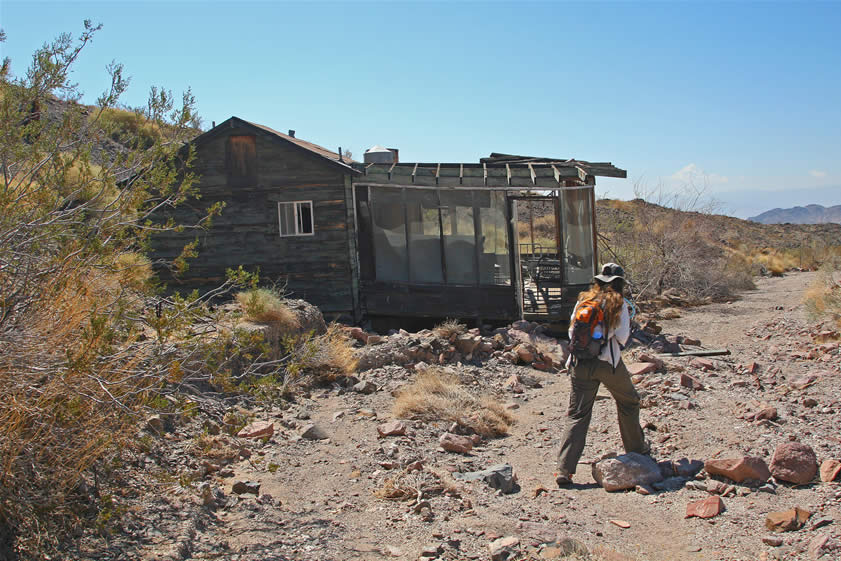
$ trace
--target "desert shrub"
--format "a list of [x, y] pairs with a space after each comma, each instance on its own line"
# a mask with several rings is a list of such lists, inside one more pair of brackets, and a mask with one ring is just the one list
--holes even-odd
[[393, 412], [395, 417], [437, 421], [455, 422], [483, 436], [492, 437], [506, 434], [514, 419], [499, 401], [489, 396], [476, 397], [466, 389], [457, 376], [447, 373], [440, 369], [432, 368], [420, 372], [414, 382], [401, 390], [394, 403]]
[[[634, 292], [642, 300], [650, 300], [667, 291], [678, 291], [689, 304], [732, 297], [736, 291], [752, 288], [752, 263], [734, 256], [734, 252], [720, 243], [710, 207], [702, 202], [699, 193], [688, 197], [668, 196], [656, 192], [644, 193], [638, 189], [639, 199], [621, 206], [622, 220], [616, 215], [598, 226], [600, 234], [600, 253], [603, 261], [611, 259], [623, 265]], [[658, 203], [647, 202], [644, 197], [654, 198]]]
[[287, 306], [280, 295], [272, 289], [264, 288], [252, 288], [246, 291], [237, 293], [236, 299], [243, 309], [245, 319], [260, 323], [274, 323], [281, 324], [283, 330], [288, 330], [298, 328], [299, 324], [297, 317]]
[[462, 334], [466, 331], [467, 327], [466, 325], [461, 323], [456, 319], [446, 319], [445, 321], [435, 326], [433, 331], [437, 336], [445, 339], [449, 339], [453, 336]]
[[804, 304], [807, 312], [813, 319], [831, 319], [841, 326], [841, 271], [841, 259], [837, 259], [825, 264], [814, 281], [804, 293]]
[[175, 390], [190, 377], [184, 365], [196, 361], [201, 350], [187, 326], [208, 314], [205, 298], [181, 298], [153, 305], [148, 262], [141, 255], [150, 232], [176, 227], [155, 220], [155, 209], [178, 205], [194, 195], [190, 151], [180, 149], [195, 133], [194, 101], [188, 91], [178, 105], [168, 91], [152, 90], [144, 118], [162, 130], [151, 145], [145, 142], [106, 157], [100, 147], [107, 134], [99, 124], [127, 87], [120, 64], [109, 66], [111, 84], [94, 109], [78, 104], [79, 91], [68, 80], [74, 62], [99, 28], [87, 22], [78, 40], [66, 33], [37, 51], [23, 77], [12, 77], [7, 63], [0, 70], [0, 229], [0, 376], [5, 399], [0, 400], [0, 534], [11, 535], [16, 553], [22, 557], [44, 558], [67, 541], [81, 525], [107, 521], [120, 514], [119, 504], [99, 504], [82, 489], [107, 483], [91, 472], [119, 456], [142, 415], [155, 408], [162, 392]]

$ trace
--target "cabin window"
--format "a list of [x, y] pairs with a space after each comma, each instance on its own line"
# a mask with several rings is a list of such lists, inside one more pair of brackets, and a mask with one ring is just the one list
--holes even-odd
[[314, 234], [314, 227], [312, 201], [294, 201], [292, 202], [282, 202], [278, 203], [279, 224], [280, 237], [295, 236], [306, 236]]
[[256, 184], [257, 172], [256, 139], [255, 135], [232, 135], [228, 137], [226, 165], [229, 185], [234, 186], [246, 186]]

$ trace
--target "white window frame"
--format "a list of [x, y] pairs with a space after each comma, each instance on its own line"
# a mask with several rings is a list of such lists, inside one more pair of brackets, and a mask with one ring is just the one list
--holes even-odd
[[[303, 200], [301, 201], [286, 201], [278, 202], [278, 217], [279, 235], [282, 237], [314, 236], [315, 232], [314, 225], [314, 209], [312, 200]], [[283, 234], [282, 221], [283, 215], [283, 205], [292, 205], [294, 217], [294, 228], [290, 228], [290, 230], [294, 229], [294, 233]], [[299, 232], [299, 208], [304, 204], [309, 205], [310, 213], [310, 232]]]

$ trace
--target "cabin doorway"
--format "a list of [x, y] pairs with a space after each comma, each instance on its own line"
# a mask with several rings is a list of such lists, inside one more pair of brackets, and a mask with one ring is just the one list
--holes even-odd
[[563, 273], [561, 247], [561, 227], [560, 202], [558, 196], [527, 196], [511, 196], [512, 237], [515, 241], [516, 270], [518, 274], [518, 295], [524, 319], [545, 320], [562, 317]]

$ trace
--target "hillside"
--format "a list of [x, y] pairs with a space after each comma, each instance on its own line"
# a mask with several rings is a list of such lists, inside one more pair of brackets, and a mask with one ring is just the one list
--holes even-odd
[[841, 223], [828, 222], [794, 223], [763, 223], [750, 219], [746, 220], [724, 215], [680, 211], [663, 207], [637, 199], [632, 201], [623, 201], [607, 199], [597, 201], [597, 221], [600, 230], [612, 230], [611, 224], [632, 222], [640, 207], [645, 206], [658, 212], [708, 222], [712, 227], [719, 241], [730, 246], [745, 244], [757, 248], [797, 248], [803, 245], [818, 243], [828, 246], [841, 246]]
[[837, 205], [830, 207], [826, 207], [816, 204], [812, 204], [805, 206], [798, 206], [786, 209], [776, 208], [762, 213], [757, 216], [748, 219], [751, 221], [767, 224], [785, 224], [783, 223], [800, 224], [841, 223], [841, 205]]

